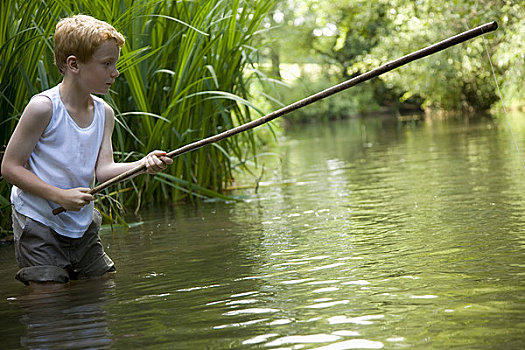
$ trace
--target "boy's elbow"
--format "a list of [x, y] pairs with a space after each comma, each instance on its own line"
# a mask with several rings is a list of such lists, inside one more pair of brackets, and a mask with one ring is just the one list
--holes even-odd
[[0, 174], [7, 182], [11, 183], [10, 178], [9, 170], [7, 166], [6, 166], [4, 161], [2, 161], [0, 168]]
[[5, 161], [5, 158], [4, 158], [1, 164], [0, 169], [0, 173], [1, 175], [8, 183], [13, 184], [14, 184], [14, 173], [13, 169], [14, 167], [9, 165], [9, 163]]

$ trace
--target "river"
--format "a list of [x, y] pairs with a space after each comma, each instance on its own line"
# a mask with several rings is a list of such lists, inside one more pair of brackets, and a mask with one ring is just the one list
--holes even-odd
[[[101, 231], [105, 249], [116, 263], [118, 272], [112, 280], [76, 281], [56, 291], [34, 292], [13, 279], [17, 269], [12, 245], [0, 247], [0, 348], [189, 349], [474, 349], [525, 349], [525, 170], [505, 119], [479, 118], [469, 120], [464, 118], [402, 121], [390, 118], [367, 118], [295, 127], [285, 133], [273, 153], [258, 160], [263, 177], [256, 192], [254, 187], [231, 192], [243, 201], [201, 203], [143, 210], [132, 228]], [[525, 150], [525, 114], [514, 114], [509, 117], [518, 147]]]

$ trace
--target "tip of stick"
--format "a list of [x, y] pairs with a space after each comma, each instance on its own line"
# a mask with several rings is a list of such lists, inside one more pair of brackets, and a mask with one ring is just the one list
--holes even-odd
[[487, 28], [489, 31], [493, 31], [497, 29], [498, 29], [498, 23], [496, 21], [492, 21], [492, 22], [487, 23]]

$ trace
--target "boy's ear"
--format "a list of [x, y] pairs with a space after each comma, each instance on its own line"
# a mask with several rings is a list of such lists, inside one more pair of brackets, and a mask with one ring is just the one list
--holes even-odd
[[72, 55], [67, 57], [66, 62], [67, 69], [73, 72], [78, 72], [78, 61], [76, 57], [77, 56]]

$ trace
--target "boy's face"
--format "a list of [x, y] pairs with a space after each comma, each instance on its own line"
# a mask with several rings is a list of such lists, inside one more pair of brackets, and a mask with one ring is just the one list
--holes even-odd
[[107, 40], [100, 45], [95, 51], [91, 59], [87, 62], [79, 64], [81, 78], [90, 93], [102, 94], [106, 94], [115, 80], [119, 75], [116, 64], [121, 51], [114, 40]]

